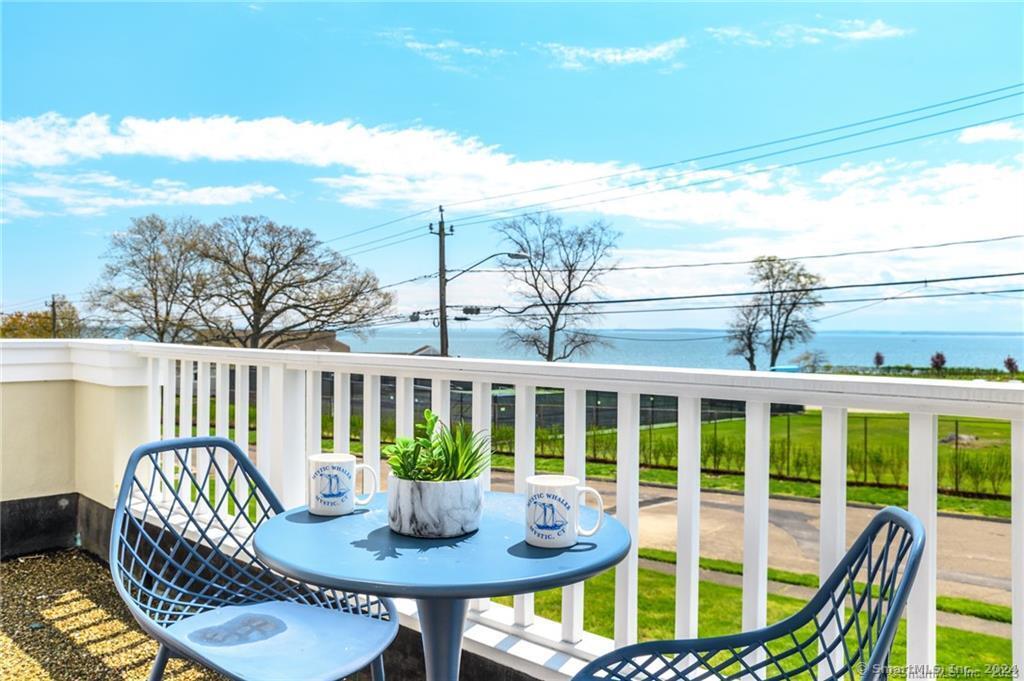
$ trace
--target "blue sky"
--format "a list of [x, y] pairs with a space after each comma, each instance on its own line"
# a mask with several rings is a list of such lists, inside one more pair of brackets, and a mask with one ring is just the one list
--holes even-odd
[[[426, 215], [357, 236], [351, 232], [445, 203], [457, 233], [449, 247], [451, 267], [470, 263], [500, 248], [487, 223], [458, 227], [463, 218], [517, 207], [587, 193], [615, 201], [560, 212], [568, 223], [604, 218], [622, 232], [617, 258], [624, 265], [690, 263], [773, 254], [787, 256], [1023, 234], [1024, 126], [1019, 118], [906, 144], [787, 169], [770, 170], [773, 165], [1021, 113], [1022, 96], [845, 141], [710, 171], [707, 165], [743, 159], [743, 154], [590, 182], [583, 180], [785, 137], [1022, 82], [1024, 5], [878, 4], [555, 5], [35, 4], [3, 3], [3, 297], [5, 310], [32, 308], [53, 291], [78, 299], [99, 273], [108, 236], [137, 215], [191, 215], [211, 220], [224, 215], [257, 213], [312, 230], [378, 273], [384, 284], [436, 269], [429, 236], [362, 253], [371, 239], [408, 232], [434, 216]], [[1024, 260], [1024, 241], [810, 262], [832, 284], [1017, 271]], [[1024, 324], [1020, 297], [893, 301], [822, 322], [822, 329], [1020, 330]], [[611, 297], [739, 291], [748, 287], [743, 266], [612, 273], [601, 294]], [[621, 315], [602, 322], [615, 327], [719, 327], [727, 320], [727, 311]], [[454, 282], [449, 300], [467, 304], [510, 303], [512, 294], [498, 274], [473, 274]], [[436, 306], [433, 281], [397, 288], [399, 311]], [[573, 187], [480, 202], [479, 198], [578, 180]], [[986, 290], [1024, 286], [1021, 277], [997, 282], [958, 284], [956, 288]], [[653, 193], [644, 190], [700, 180], [702, 185]]]

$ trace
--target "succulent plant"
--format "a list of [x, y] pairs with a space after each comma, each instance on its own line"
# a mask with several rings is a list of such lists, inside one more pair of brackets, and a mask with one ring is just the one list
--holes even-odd
[[490, 462], [489, 441], [483, 433], [474, 432], [471, 426], [463, 421], [452, 426], [438, 422], [440, 418], [429, 409], [424, 411], [424, 422], [417, 427], [418, 433], [415, 438], [397, 438], [395, 443], [386, 447], [383, 453], [387, 456], [389, 465], [394, 475], [401, 479], [424, 481], [453, 481], [477, 478]]

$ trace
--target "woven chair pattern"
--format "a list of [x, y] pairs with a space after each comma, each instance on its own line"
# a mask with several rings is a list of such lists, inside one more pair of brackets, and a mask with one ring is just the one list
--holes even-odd
[[745, 679], [772, 681], [796, 678], [817, 680], [832, 679], [863, 679], [871, 681], [885, 678], [893, 638], [923, 552], [924, 534], [918, 519], [902, 510], [888, 507], [875, 516], [811, 601], [797, 613], [767, 628], [730, 636], [676, 641], [654, 641], [625, 647], [591, 662], [574, 678], [578, 681], [597, 679], [612, 681], [700, 681]]
[[396, 617], [390, 600], [364, 595], [323, 589], [283, 576], [261, 562], [253, 550], [252, 537], [258, 525], [284, 509], [255, 467], [233, 442], [220, 438], [194, 438], [162, 441], [141, 447], [134, 452], [125, 471], [114, 521], [109, 562], [116, 587], [143, 628], [160, 639], [159, 631], [182, 619], [217, 607], [277, 601], [290, 601], [385, 620]]

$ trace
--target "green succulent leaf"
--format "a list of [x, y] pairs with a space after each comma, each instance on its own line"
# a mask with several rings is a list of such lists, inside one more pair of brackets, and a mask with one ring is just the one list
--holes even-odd
[[471, 479], [480, 476], [490, 463], [490, 441], [483, 433], [474, 432], [470, 425], [462, 422], [450, 426], [441, 422], [436, 414], [427, 408], [424, 412], [424, 422], [417, 427], [418, 433], [416, 438], [397, 438], [395, 444], [385, 447], [384, 453], [392, 470], [397, 477], [409, 480], [432, 481], [451, 481]]

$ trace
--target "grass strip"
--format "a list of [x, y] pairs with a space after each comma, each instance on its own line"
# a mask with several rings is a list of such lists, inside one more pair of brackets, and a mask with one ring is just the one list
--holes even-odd
[[[1012, 617], [1012, 609], [1008, 607], [960, 597], [938, 596], [936, 606], [939, 611], [969, 616], [996, 622], [1011, 623]], [[768, 579], [775, 582], [811, 588], [817, 588], [819, 584], [818, 576], [810, 573], [800, 573], [772, 568], [768, 568]], [[741, 563], [719, 559], [700, 557], [699, 564], [702, 569], [734, 575], [742, 575], [743, 567]], [[649, 548], [639, 548], [639, 556], [649, 560], [672, 564], [676, 564], [676, 553], [668, 550]]]
[[[988, 678], [992, 668], [1011, 664], [1011, 640], [940, 626], [937, 630], [937, 663], [950, 673], [942, 678]], [[674, 616], [675, 580], [673, 576], [646, 569], [639, 569], [639, 641], [674, 639]], [[742, 589], [709, 582], [701, 582], [699, 596], [699, 634], [702, 638], [740, 632], [742, 617]], [[585, 592], [584, 626], [587, 630], [609, 638], [613, 636], [615, 597], [614, 571], [610, 570], [587, 581]], [[776, 622], [799, 611], [806, 604], [799, 599], [769, 594], [767, 601], [768, 622]], [[561, 591], [557, 589], [536, 593], [535, 610], [538, 615], [556, 621], [561, 618]], [[894, 642], [891, 665], [904, 665], [906, 658], [906, 639], [905, 622], [901, 622]], [[504, 605], [512, 605], [512, 597], [493, 599]]]

